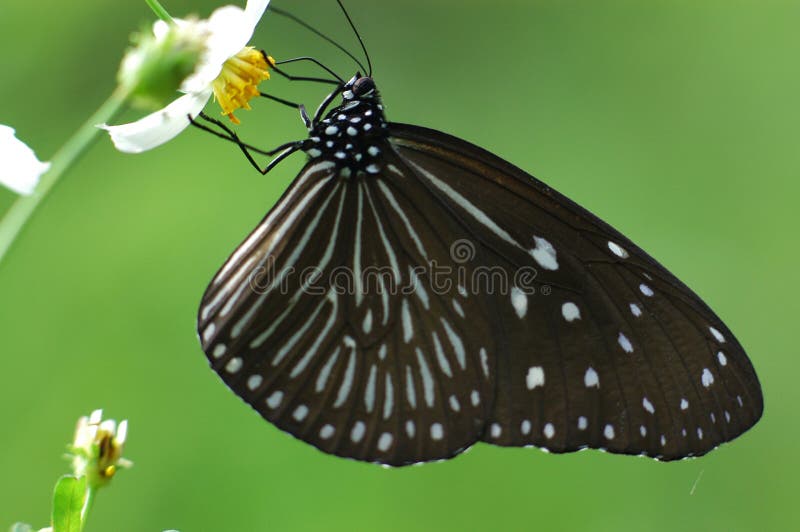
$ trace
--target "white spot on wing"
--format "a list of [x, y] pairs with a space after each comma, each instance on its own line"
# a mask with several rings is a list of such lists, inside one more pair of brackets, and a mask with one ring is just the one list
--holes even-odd
[[367, 413], [371, 413], [373, 411], [375, 402], [375, 395], [377, 371], [377, 367], [373, 364], [370, 369], [368, 380], [365, 390], [364, 400]]
[[530, 251], [532, 256], [541, 267], [547, 270], [557, 270], [559, 266], [556, 255], [556, 249], [545, 239], [534, 235], [535, 248]]
[[393, 437], [390, 433], [384, 432], [380, 437], [378, 443], [378, 448], [381, 452], [385, 452], [389, 450], [391, 446], [393, 441]]
[[491, 426], [490, 433], [491, 431], [491, 437], [496, 439], [500, 437], [502, 433], [502, 429], [500, 425], [497, 423], [493, 423]]
[[409, 268], [409, 276], [412, 282], [413, 286], [413, 290], [415, 294], [420, 300], [426, 310], [429, 310], [430, 304], [429, 297], [426, 290], [417, 273], [413, 268]]
[[218, 344], [214, 349], [212, 353], [213, 358], [217, 359], [222, 358], [225, 354], [227, 350], [226, 346], [223, 344]]
[[594, 368], [590, 367], [586, 371], [584, 378], [584, 383], [587, 388], [591, 387], [595, 387], [599, 388], [599, 376]]
[[361, 421], [357, 421], [354, 425], [351, 431], [351, 440], [355, 443], [359, 443], [363, 437], [365, 433], [366, 428], [365, 424]]
[[335, 432], [335, 428], [331, 425], [329, 424], [325, 424], [320, 430], [319, 435], [321, 439], [325, 439], [326, 440], [332, 437]]
[[619, 245], [611, 241], [608, 242], [608, 247], [614, 254], [620, 258], [626, 259], [630, 256], [627, 251]]
[[480, 395], [478, 391], [473, 389], [470, 395], [470, 399], [473, 406], [477, 407], [480, 403]]
[[680, 409], [684, 411], [685, 411], [688, 409], [689, 405], [688, 399], [682, 398], [680, 402]]
[[713, 374], [711, 372], [708, 368], [704, 368], [701, 377], [701, 381], [704, 387], [709, 388], [713, 384], [714, 380]]
[[416, 394], [412, 371], [410, 366], [406, 366], [406, 396], [410, 406], [415, 410], [417, 405], [416, 400]]
[[572, 302], [567, 302], [562, 305], [562, 315], [567, 322], [571, 322], [578, 319], [581, 319], [580, 311], [576, 304]]
[[206, 328], [203, 333], [203, 342], [208, 343], [214, 335], [216, 331], [216, 326], [214, 323], [210, 323]]
[[443, 426], [438, 422], [432, 424], [430, 430], [432, 440], [440, 440], [443, 438], [444, 434]]
[[540, 386], [544, 386], [545, 380], [545, 376], [543, 368], [540, 366], [534, 366], [529, 368], [526, 377], [526, 384], [528, 389], [532, 390]]
[[423, 380], [423, 391], [426, 404], [430, 407], [433, 407], [434, 401], [434, 382], [429, 368], [424, 355], [420, 348], [416, 348], [416, 352], [420, 368], [420, 372]]
[[458, 400], [455, 395], [451, 395], [449, 399], [450, 406], [453, 411], [455, 412], [459, 412], [460, 410], [460, 404]]
[[228, 361], [225, 367], [226, 371], [231, 374], [234, 374], [240, 371], [243, 365], [243, 359], [236, 357]]
[[512, 287], [511, 292], [511, 302], [514, 309], [516, 313], [520, 319], [524, 318], [527, 313], [528, 303], [528, 299], [526, 295], [517, 287]]
[[645, 410], [651, 414], [655, 414], [655, 410], [653, 405], [646, 396], [643, 399], [643, 406]]
[[383, 419], [389, 419], [391, 415], [393, 409], [394, 397], [394, 389], [392, 380], [391, 375], [387, 372], [385, 383], [385, 395], [383, 413]]
[[461, 338], [450, 325], [448, 321], [444, 318], [439, 318], [444, 327], [449, 341], [452, 346], [459, 364], [462, 369], [466, 369], [466, 352]]
[[712, 334], [716, 340], [716, 341], [720, 343], [724, 343], [725, 342], [725, 338], [724, 337], [717, 329], [710, 325], [709, 330]]
[[309, 411], [308, 407], [305, 405], [300, 405], [293, 411], [293, 417], [296, 421], [300, 422], [304, 420], [307, 416]]
[[604, 437], [609, 440], [614, 439], [615, 435], [615, 431], [613, 426], [611, 424], [607, 424], [604, 428]]
[[373, 317], [372, 310], [368, 309], [363, 322], [362, 328], [364, 333], [368, 334], [371, 332], [373, 324]]
[[636, 317], [640, 317], [642, 315], [642, 311], [640, 307], [635, 303], [631, 303], [630, 306], [631, 313]]
[[248, 378], [247, 386], [250, 391], [254, 391], [260, 387], [263, 382], [263, 377], [260, 375], [253, 375]]
[[554, 437], [555, 433], [555, 429], [553, 424], [552, 423], [548, 423], [544, 426], [543, 433], [547, 439], [551, 439]]
[[334, 408], [339, 408], [344, 404], [352, 388], [355, 371], [356, 359], [356, 349], [355, 345], [350, 346], [350, 354], [342, 383], [339, 389], [336, 400], [334, 403]]
[[325, 364], [321, 369], [317, 378], [315, 386], [315, 391], [318, 393], [322, 392], [325, 388], [333, 366], [338, 358], [341, 348], [337, 346], [337, 348]]
[[403, 334], [403, 339], [405, 343], [409, 343], [413, 337], [413, 328], [408, 301], [407, 299], [402, 299], [402, 305], [401, 314], [402, 318]]
[[408, 437], [413, 439], [415, 435], [415, 424], [413, 421], [409, 420], [405, 423], [406, 434], [407, 432]]
[[634, 349], [629, 339], [621, 332], [619, 333], [618, 342], [619, 344], [626, 353], [632, 353]]
[[275, 391], [267, 398], [266, 402], [267, 406], [271, 409], [275, 409], [279, 407], [283, 399], [284, 395], [283, 391]]
[[435, 353], [436, 351], [437, 360], [442, 371], [446, 376], [452, 378], [452, 371], [436, 332], [434, 331], [432, 334], [432, 338], [434, 345]]
[[532, 429], [530, 420], [526, 420], [528, 419], [522, 421], [520, 429], [522, 434], [524, 435], [528, 435]]
[[653, 290], [646, 284], [642, 283], [643, 284], [640, 284], [639, 288], [642, 294], [648, 297], [652, 297], [654, 294]]
[[585, 430], [588, 426], [588, 419], [584, 416], [579, 416], [577, 425], [579, 430]]
[[481, 361], [482, 370], [486, 378], [490, 377], [488, 359], [488, 354], [485, 348], [481, 348], [479, 352]]
[[721, 350], [717, 354], [717, 358], [720, 365], [722, 366], [726, 366], [727, 364], [727, 359], [725, 355]]

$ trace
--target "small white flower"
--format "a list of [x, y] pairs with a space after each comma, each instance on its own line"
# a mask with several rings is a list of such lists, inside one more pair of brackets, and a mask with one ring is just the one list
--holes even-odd
[[[224, 112], [235, 124], [239, 122], [232, 113], [239, 108], [250, 109], [249, 100], [259, 94], [257, 84], [269, 78], [268, 68], [275, 61], [247, 45], [257, 25], [269, 4], [269, 0], [248, 0], [244, 10], [236, 6], [224, 6], [214, 11], [209, 19], [197, 21], [175, 20], [176, 24], [185, 30], [192, 27], [197, 33], [197, 39], [204, 39], [205, 49], [194, 72], [183, 81], [180, 90], [185, 94], [165, 107], [135, 122], [116, 126], [102, 125], [109, 133], [118, 150], [129, 153], [139, 153], [156, 147], [174, 138], [190, 124], [188, 116], [197, 117], [213, 94]], [[152, 29], [157, 40], [172, 30], [164, 21], [157, 21]]]
[[127, 420], [122, 421], [118, 424], [112, 419], [102, 420], [102, 410], [94, 410], [90, 416], [81, 417], [78, 422], [73, 442], [70, 447], [74, 475], [79, 476], [86, 476], [90, 484], [97, 486], [107, 483], [114, 475], [118, 468], [130, 467], [131, 463], [121, 456], [127, 436]]
[[50, 167], [50, 162], [40, 162], [32, 149], [24, 143], [16, 138], [14, 129], [0, 124], [0, 162], [2, 166], [0, 170], [0, 184], [1, 184], [22, 195], [28, 195], [33, 192], [41, 177]]

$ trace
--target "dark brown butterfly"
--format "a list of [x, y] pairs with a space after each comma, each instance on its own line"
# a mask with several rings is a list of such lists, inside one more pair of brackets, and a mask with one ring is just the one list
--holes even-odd
[[[281, 157], [302, 149], [310, 159], [278, 203], [228, 260], [204, 293], [197, 328], [210, 363], [227, 385], [272, 424], [330, 454], [396, 466], [452, 457], [480, 440], [503, 446], [536, 446], [560, 453], [592, 448], [669, 460], [702, 455], [748, 430], [761, 416], [764, 402], [754, 369], [734, 335], [696, 294], [635, 244], [600, 219], [520, 169], [478, 147], [438, 131], [386, 121], [377, 88], [371, 77], [358, 75], [335, 90], [309, 125], [309, 139], [287, 146]], [[339, 95], [343, 101], [322, 118], [322, 111]]]

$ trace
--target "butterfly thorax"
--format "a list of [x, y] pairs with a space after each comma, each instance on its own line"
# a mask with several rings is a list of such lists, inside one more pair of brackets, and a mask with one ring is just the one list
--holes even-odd
[[368, 77], [356, 76], [342, 88], [342, 104], [333, 109], [318, 123], [310, 131], [310, 135], [303, 148], [312, 160], [323, 160], [333, 162], [345, 176], [363, 174], [378, 174], [382, 170], [381, 155], [388, 132], [381, 99], [373, 81]]

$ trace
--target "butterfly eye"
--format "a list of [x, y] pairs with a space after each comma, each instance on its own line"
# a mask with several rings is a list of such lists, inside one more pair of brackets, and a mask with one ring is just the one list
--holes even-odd
[[360, 77], [354, 84], [352, 90], [354, 94], [357, 98], [360, 97], [367, 96], [375, 90], [375, 84], [371, 77]]

